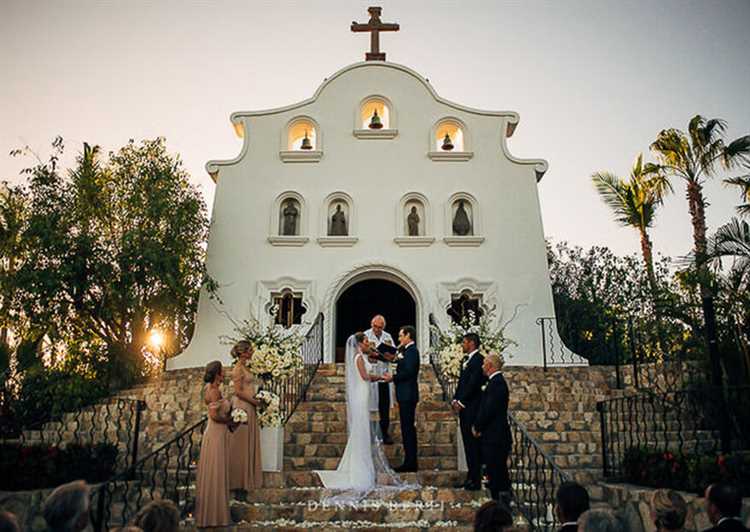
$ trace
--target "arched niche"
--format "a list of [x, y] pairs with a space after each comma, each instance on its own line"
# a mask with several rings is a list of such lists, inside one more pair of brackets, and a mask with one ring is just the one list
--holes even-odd
[[468, 128], [462, 120], [454, 117], [446, 117], [437, 121], [431, 128], [429, 140], [429, 150], [428, 154], [431, 159], [435, 161], [467, 161], [473, 157], [473, 153], [471, 150], [471, 142]]
[[451, 196], [446, 204], [445, 219], [445, 241], [448, 245], [457, 246], [479, 246], [484, 240], [481, 213], [479, 203], [474, 196], [466, 192], [457, 192]]
[[[396, 125], [396, 112], [394, 106], [388, 98], [378, 95], [371, 95], [361, 100], [355, 112], [355, 116], [354, 133], [355, 137], [363, 139], [392, 139], [397, 135], [398, 131]], [[373, 120], [374, 113], [377, 113], [378, 120]]]
[[308, 211], [304, 198], [298, 193], [293, 191], [286, 191], [278, 196], [274, 202], [270, 215], [269, 235], [268, 239], [271, 244], [282, 246], [302, 246], [309, 240], [307, 223]]
[[354, 245], [357, 241], [357, 221], [354, 201], [350, 195], [342, 191], [337, 191], [327, 196], [324, 201], [320, 219], [320, 235], [325, 235], [318, 238], [319, 245], [326, 247], [346, 247]]
[[397, 234], [394, 240], [399, 246], [410, 247], [428, 246], [434, 242], [433, 231], [431, 221], [431, 214], [429, 201], [425, 195], [417, 192], [410, 192], [401, 197], [396, 213], [396, 226]]
[[285, 127], [281, 137], [280, 158], [285, 162], [318, 162], [322, 156], [322, 132], [320, 127], [314, 119], [308, 116], [299, 116], [290, 120]]

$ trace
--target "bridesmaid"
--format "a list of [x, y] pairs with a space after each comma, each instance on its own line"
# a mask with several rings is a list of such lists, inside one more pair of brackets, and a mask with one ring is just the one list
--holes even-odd
[[247, 412], [247, 424], [242, 424], [231, 434], [229, 452], [231, 466], [230, 471], [230, 489], [248, 491], [262, 487], [262, 471], [260, 441], [260, 428], [257, 422], [256, 408], [261, 404], [255, 397], [259, 390], [258, 384], [246, 367], [253, 354], [252, 345], [246, 341], [240, 341], [231, 349], [231, 354], [235, 361], [235, 365], [232, 372], [232, 377], [234, 385], [234, 394], [232, 398], [232, 408], [241, 409]]
[[229, 428], [234, 428], [230, 416], [230, 402], [222, 397], [220, 387], [223, 382], [224, 376], [221, 361], [212, 361], [206, 367], [204, 378], [204, 399], [208, 412], [207, 426], [203, 435], [198, 466], [197, 478], [195, 520], [197, 528], [228, 526], [232, 523], [229, 510], [228, 443]]

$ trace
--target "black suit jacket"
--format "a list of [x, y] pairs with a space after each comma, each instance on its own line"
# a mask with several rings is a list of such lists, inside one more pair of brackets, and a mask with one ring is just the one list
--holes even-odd
[[461, 417], [466, 419], [469, 423], [473, 423], [479, 410], [482, 393], [481, 387], [488, 381], [482, 369], [484, 357], [478, 352], [471, 357], [466, 366], [461, 372], [453, 399], [461, 402], [464, 406], [460, 413]]
[[727, 519], [720, 524], [713, 527], [704, 531], [705, 532], [747, 532], [748, 530], [739, 519]]
[[403, 358], [396, 361], [396, 372], [393, 377], [395, 387], [397, 402], [419, 402], [419, 397], [418, 376], [420, 365], [420, 356], [415, 344], [411, 344], [403, 353]]
[[490, 379], [483, 394], [478, 414], [474, 422], [474, 426], [481, 435], [482, 444], [490, 444], [494, 446], [501, 446], [509, 450], [512, 445], [512, 438], [508, 421], [509, 388], [502, 374], [499, 373]]

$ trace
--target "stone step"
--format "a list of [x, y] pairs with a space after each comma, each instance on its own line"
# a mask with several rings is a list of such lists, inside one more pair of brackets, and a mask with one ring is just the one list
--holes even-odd
[[[318, 457], [314, 456], [294, 457], [284, 456], [284, 468], [291, 470], [335, 470], [339, 463], [340, 457]], [[452, 470], [457, 468], [457, 455], [451, 456], [424, 456], [418, 455], [418, 461], [420, 469], [429, 470]], [[392, 455], [388, 457], [391, 467], [397, 467], [403, 462], [402, 455]], [[394, 446], [391, 448], [401, 448]]]
[[[416, 473], [400, 473], [399, 477], [407, 484], [413, 484], [417, 483], [422, 486], [444, 487], [451, 488], [458, 482], [465, 480], [466, 472], [459, 472], [455, 468], [438, 471], [423, 469]], [[317, 487], [322, 487], [319, 476], [312, 471], [298, 471], [264, 472], [263, 477], [263, 486], [267, 488]]]
[[[486, 500], [487, 496], [486, 491], [469, 491], [446, 487], [427, 486], [399, 491], [384, 491], [378, 494], [378, 499], [385, 501], [416, 501], [467, 502], [475, 500]], [[319, 501], [334, 494], [335, 490], [330, 490], [320, 487], [302, 487], [293, 489], [285, 488], [261, 488], [247, 493], [243, 500], [248, 503], [281, 503]]]
[[[302, 445], [315, 444], [346, 444], [349, 435], [345, 431], [335, 432], [329, 432], [293, 431], [287, 430], [285, 433], [285, 444], [292, 444]], [[446, 427], [436, 427], [436, 425], [444, 425], [439, 422], [432, 422], [422, 426], [418, 426], [417, 431], [418, 441], [425, 443], [440, 444], [455, 444], [457, 439], [456, 425], [452, 422], [448, 422]], [[397, 443], [402, 442], [400, 425], [392, 423], [389, 429], [389, 433], [392, 438]]]
[[[301, 445], [287, 444], [284, 451], [285, 457], [296, 457], [339, 458], [343, 455], [346, 444], [313, 444]], [[443, 457], [456, 455], [456, 446], [453, 444], [419, 444], [417, 453], [420, 458], [425, 457]], [[385, 455], [389, 458], [403, 456], [403, 446], [395, 444], [393, 445], [384, 445]]]

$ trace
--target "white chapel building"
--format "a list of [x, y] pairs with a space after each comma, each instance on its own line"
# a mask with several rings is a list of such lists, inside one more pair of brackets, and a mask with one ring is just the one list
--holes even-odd
[[[520, 120], [516, 112], [475, 109], [443, 99], [423, 76], [408, 67], [385, 61], [375, 38], [367, 60], [350, 65], [329, 76], [308, 100], [275, 109], [233, 112], [231, 121], [244, 146], [233, 160], [209, 161], [206, 166], [216, 185], [207, 256], [208, 273], [219, 283], [217, 298], [201, 295], [193, 340], [184, 352], [169, 361], [169, 369], [203, 366], [210, 360], [231, 361], [222, 337], [233, 335], [234, 322], [253, 317], [267, 323], [272, 319], [286, 326], [308, 327], [321, 312], [324, 319], [324, 361], [340, 361], [347, 336], [367, 328], [373, 314], [383, 314], [394, 337], [400, 325], [415, 325], [422, 354], [427, 355], [430, 315], [444, 328], [465, 309], [495, 310], [498, 322], [507, 323], [506, 335], [518, 343], [505, 358], [512, 365], [542, 365], [542, 334], [536, 319], [554, 315], [537, 185], [549, 166], [544, 159], [516, 159], [506, 147]], [[273, 317], [269, 311], [276, 305], [280, 311]]]

